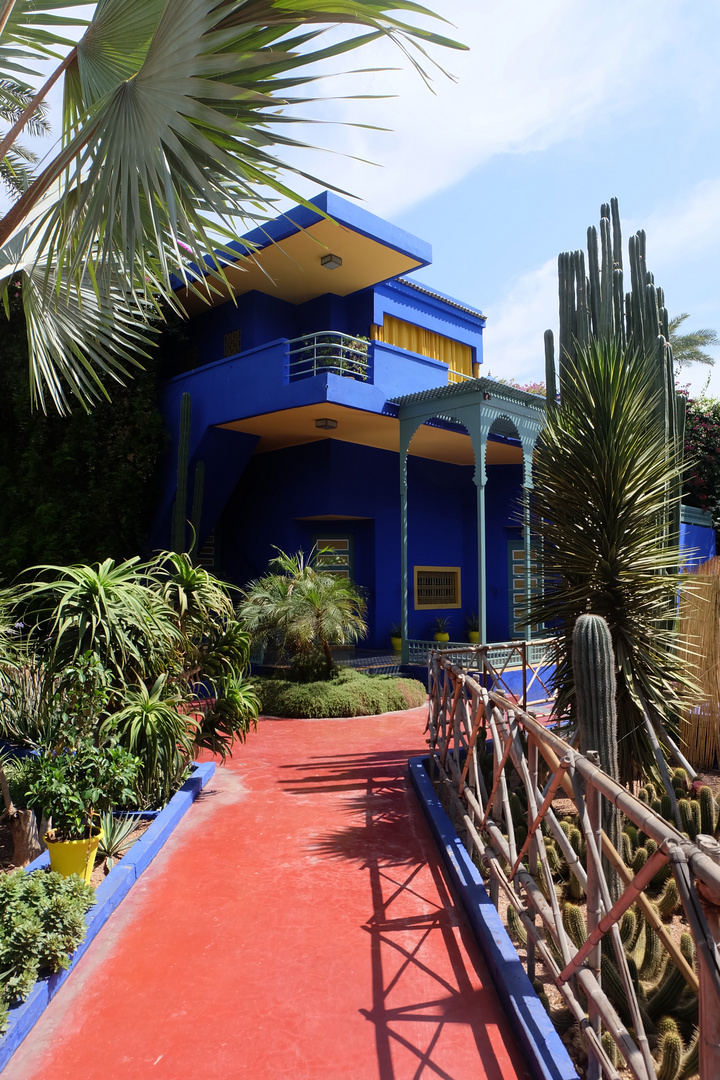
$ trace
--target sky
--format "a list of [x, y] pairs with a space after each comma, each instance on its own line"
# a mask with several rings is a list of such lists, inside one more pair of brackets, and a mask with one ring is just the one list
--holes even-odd
[[[322, 122], [299, 133], [328, 152], [294, 151], [290, 163], [311, 172], [321, 183], [295, 182], [296, 189], [309, 196], [330, 183], [354, 196], [363, 206], [433, 244], [433, 263], [414, 277], [481, 310], [487, 317], [484, 373], [525, 382], [544, 378], [543, 331], [557, 326], [557, 253], [585, 246], [587, 225], [598, 223], [600, 204], [618, 196], [625, 240], [639, 227], [647, 232], [648, 265], [664, 289], [670, 314], [690, 313], [686, 328], [720, 328], [720, 75], [716, 52], [720, 36], [719, 0], [602, 0], [428, 0], [429, 6], [449, 22], [441, 31], [468, 46], [464, 52], [434, 48], [430, 53], [453, 77], [434, 70], [431, 91], [393, 43], [383, 43], [335, 61], [337, 74], [317, 85], [331, 100], [295, 111]], [[720, 350], [715, 350], [717, 366], [686, 368], [680, 379], [698, 394], [710, 376], [708, 392], [720, 397]], [[392, 69], [342, 75], [345, 66]]]
[[[435, 49], [431, 53], [456, 79], [435, 72], [432, 93], [392, 46], [373, 47], [371, 63], [402, 68], [396, 71], [340, 77], [327, 84], [334, 94], [371, 93], [396, 95], [376, 101], [333, 101], [315, 109], [316, 117], [335, 124], [309, 133], [334, 152], [297, 154], [296, 162], [356, 196], [364, 206], [433, 244], [433, 264], [414, 277], [486, 313], [485, 373], [522, 382], [544, 378], [543, 331], [557, 326], [557, 254], [585, 246], [587, 226], [598, 223], [601, 203], [618, 197], [626, 252], [628, 235], [642, 227], [647, 233], [648, 264], [665, 293], [670, 314], [690, 313], [684, 328], [720, 328], [720, 70], [716, 59], [720, 34], [720, 4], [715, 0], [632, 0], [506, 0], [501, 4], [477, 0], [437, 0], [429, 5], [452, 24], [445, 32], [470, 47], [463, 53]], [[698, 394], [710, 376], [709, 393], [720, 396], [720, 349], [715, 369], [700, 365], [684, 369], [680, 380]], [[392, 131], [370, 131], [350, 126], [354, 122], [376, 124]]]

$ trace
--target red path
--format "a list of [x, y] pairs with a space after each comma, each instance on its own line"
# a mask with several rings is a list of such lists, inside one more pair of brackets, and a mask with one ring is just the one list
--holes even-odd
[[404, 777], [408, 755], [422, 752], [424, 709], [377, 719], [321, 721], [264, 721], [230, 764], [218, 770], [209, 787], [112, 918], [4, 1072], [2, 1080], [182, 1080], [201, 1077], [258, 1080], [424, 1080], [510, 1080], [527, 1075], [474, 941], [448, 895], [430, 833]]

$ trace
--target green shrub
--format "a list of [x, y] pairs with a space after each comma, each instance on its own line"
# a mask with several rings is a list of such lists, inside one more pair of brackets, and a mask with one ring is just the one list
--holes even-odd
[[370, 715], [416, 707], [425, 702], [426, 694], [424, 686], [416, 680], [384, 675], [370, 675], [350, 669], [341, 669], [335, 679], [302, 684], [283, 679], [268, 678], [256, 680], [256, 689], [261, 702], [261, 710], [265, 715], [300, 718], [346, 717]]
[[68, 967], [70, 956], [85, 937], [86, 929], [85, 914], [95, 902], [94, 890], [77, 876], [64, 877], [54, 872], [34, 872], [29, 874], [22, 870], [0, 875], [0, 1027], [4, 1026], [9, 1006], [27, 997], [42, 970], [58, 971]]

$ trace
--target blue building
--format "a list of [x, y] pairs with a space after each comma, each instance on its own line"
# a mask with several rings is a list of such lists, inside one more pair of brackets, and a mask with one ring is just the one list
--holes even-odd
[[182, 394], [191, 394], [190, 477], [197, 461], [205, 462], [205, 483], [199, 542], [215, 570], [240, 586], [264, 572], [276, 546], [290, 552], [319, 545], [334, 550], [333, 570], [348, 574], [365, 592], [368, 603], [368, 648], [386, 648], [392, 624], [405, 623], [405, 638], [432, 639], [436, 618], [447, 618], [451, 641], [466, 640], [466, 617], [479, 615], [481, 640], [497, 642], [520, 636], [519, 605], [533, 582], [529, 530], [519, 508], [523, 482], [529, 483], [532, 451], [543, 420], [544, 399], [482, 377], [484, 317], [480, 311], [413, 281], [412, 272], [431, 263], [430, 245], [327, 191], [313, 201], [316, 210], [299, 206], [236, 242], [238, 261], [225, 267], [228, 283], [213, 295], [212, 303], [186, 290], [179, 294], [190, 315], [188, 345], [175, 359], [177, 373], [165, 384], [162, 408], [173, 437], [155, 539], [167, 544], [176, 485], [175, 468]]

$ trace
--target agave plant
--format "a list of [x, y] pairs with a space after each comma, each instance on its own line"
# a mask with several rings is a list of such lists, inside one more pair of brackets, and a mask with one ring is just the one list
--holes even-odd
[[655, 756], [646, 731], [645, 714], [659, 733], [677, 734], [677, 717], [695, 688], [688, 670], [687, 658], [678, 652], [675, 624], [678, 592], [688, 587], [687, 579], [676, 574], [680, 553], [662, 528], [670, 490], [676, 482], [679, 463], [659, 421], [653, 356], [640, 349], [624, 348], [617, 339], [592, 339], [585, 346], [577, 345], [575, 359], [567, 358], [561, 405], [550, 409], [534, 459], [533, 488], [527, 497], [534, 531], [540, 541], [546, 586], [544, 594], [532, 601], [529, 619], [558, 630], [558, 712], [572, 714], [575, 693], [572, 666], [572, 631], [578, 616], [588, 613], [602, 615], [610, 628], [616, 664], [618, 750], [621, 779], [627, 781], [656, 770]]
[[[281, 173], [300, 172], [284, 166], [272, 148], [303, 145], [286, 128], [300, 118], [282, 108], [312, 101], [318, 63], [389, 36], [422, 72], [426, 44], [455, 45], [447, 39], [395, 17], [390, 12], [429, 14], [410, 0], [156, 0], [79, 0], [64, 11], [58, 0], [5, 0], [1, 8], [0, 71], [32, 72], [39, 59], [55, 56], [60, 62], [0, 144], [0, 160], [5, 159], [57, 79], [64, 78], [64, 115], [59, 150], [0, 221], [0, 298], [13, 280], [20, 280], [28, 331], [34, 400], [66, 410], [70, 394], [85, 404], [106, 393], [106, 379], [122, 378], [152, 342], [149, 317], [162, 297], [175, 306], [174, 274], [195, 292], [210, 297], [225, 280], [223, 265], [239, 256], [229, 245], [237, 233], [237, 223], [266, 217], [276, 195], [292, 196]], [[348, 35], [325, 40], [321, 36], [338, 25], [348, 27]], [[71, 38], [77, 26], [88, 26], [76, 45]], [[212, 250], [220, 252], [212, 267], [204, 259]], [[211, 280], [198, 275], [198, 264]]]

